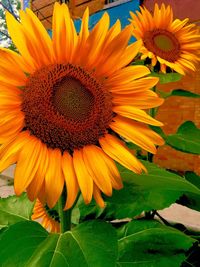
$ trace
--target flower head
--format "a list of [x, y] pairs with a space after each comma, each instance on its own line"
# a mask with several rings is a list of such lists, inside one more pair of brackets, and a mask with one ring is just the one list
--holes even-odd
[[195, 64], [200, 61], [200, 35], [198, 30], [194, 24], [188, 24], [189, 18], [182, 21], [178, 19], [173, 20], [173, 12], [170, 6], [161, 5], [161, 8], [159, 8], [158, 4], [155, 4], [154, 12], [153, 16], [145, 7], [140, 7], [140, 12], [136, 11], [137, 15], [131, 12], [131, 21], [134, 28], [133, 30], [133, 34], [138, 40], [142, 40], [143, 44], [140, 50], [142, 55], [142, 59], [150, 58], [152, 66], [155, 66], [157, 62], [159, 62], [161, 71], [165, 73], [166, 71], [166, 67], [170, 68], [181, 74], [185, 74], [185, 72], [191, 71], [195, 71]]
[[120, 136], [124, 137], [152, 153], [156, 153], [156, 145], [164, 144], [162, 138], [147, 127], [145, 123], [158, 126], [163, 125], [149, 116], [142, 110], [161, 105], [163, 101], [150, 89], [158, 82], [157, 78], [147, 76], [150, 72], [148, 68], [141, 66], [126, 66], [133, 60], [141, 45], [141, 41], [128, 45], [132, 29], [130, 25], [122, 31], [118, 20], [109, 30], [109, 17], [106, 12], [90, 33], [88, 29], [89, 12], [85, 10], [79, 36], [70, 17], [67, 5], [55, 3], [53, 18], [53, 35], [52, 40], [38, 19], [31, 10], [21, 11], [21, 23], [15, 20], [11, 15], [7, 13], [7, 23], [10, 34], [20, 54], [4, 49], [0, 51], [0, 99], [1, 103], [0, 114], [0, 171], [17, 162], [14, 181], [15, 193], [19, 195], [26, 190], [31, 200], [38, 198], [52, 208], [58, 200], [65, 185], [67, 190], [66, 209], [72, 207], [80, 188], [85, 203], [89, 203], [93, 197], [100, 206], [104, 205], [101, 192], [111, 197], [112, 189], [122, 189], [122, 183], [120, 175], [114, 161], [118, 162], [136, 173], [141, 173], [145, 168], [126, 147]]

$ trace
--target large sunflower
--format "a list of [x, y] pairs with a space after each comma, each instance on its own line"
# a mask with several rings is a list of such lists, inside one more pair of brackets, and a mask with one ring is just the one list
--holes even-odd
[[138, 40], [142, 40], [143, 44], [140, 50], [142, 54], [142, 59], [150, 58], [152, 66], [155, 66], [157, 62], [159, 62], [161, 71], [165, 73], [166, 71], [166, 67], [170, 68], [181, 74], [184, 74], [189, 71], [194, 71], [196, 63], [200, 60], [200, 34], [198, 30], [194, 24], [188, 24], [189, 18], [182, 21], [178, 19], [173, 20], [173, 12], [170, 6], [166, 6], [162, 3], [160, 10], [157, 3], [155, 5], [154, 12], [153, 16], [145, 7], [140, 7], [140, 12], [136, 11], [137, 15], [131, 12], [131, 21], [134, 28], [133, 30], [133, 34]]
[[141, 46], [140, 42], [128, 45], [132, 29], [132, 25], [121, 31], [119, 21], [109, 29], [109, 17], [106, 12], [90, 33], [88, 29], [89, 14], [87, 9], [83, 17], [80, 33], [77, 35], [73, 22], [70, 17], [67, 5], [55, 3], [53, 18], [53, 35], [51, 39], [37, 17], [28, 9], [20, 12], [21, 22], [17, 21], [7, 12], [7, 23], [10, 34], [20, 54], [7, 50], [1, 50], [0, 65], [0, 138], [0, 171], [17, 162], [14, 181], [15, 193], [19, 195], [26, 190], [30, 199], [33, 200], [37, 197], [51, 208], [56, 204], [66, 184], [67, 193], [66, 209], [72, 207], [80, 187], [85, 203], [89, 203], [93, 197], [100, 206], [104, 205], [101, 192], [111, 197], [112, 189], [122, 189], [122, 180], [114, 162], [118, 162], [134, 172], [139, 173], [145, 169], [142, 165], [126, 147], [120, 137], [124, 137], [152, 153], [156, 152], [155, 144], [163, 144], [162, 138], [147, 127], [145, 123], [158, 126], [162, 124], [148, 115], [142, 110], [158, 106], [164, 101], [149, 89], [154, 86], [158, 80], [152, 77], [146, 77], [149, 73], [148, 67], [140, 66], [126, 66], [131, 62]]
[[49, 209], [47, 205], [45, 205], [38, 200], [40, 199], [37, 199], [33, 209], [32, 220], [39, 220], [42, 226], [51, 232], [56, 232], [56, 233], [60, 232], [60, 224], [59, 215], [57, 211], [58, 210], [55, 210]]

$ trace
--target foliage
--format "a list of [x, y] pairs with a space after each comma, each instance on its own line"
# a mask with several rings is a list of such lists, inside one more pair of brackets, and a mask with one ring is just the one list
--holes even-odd
[[[132, 266], [147, 267], [177, 267], [198, 266], [200, 232], [189, 229], [182, 225], [175, 225], [160, 216], [158, 211], [167, 207], [176, 202], [200, 212], [200, 176], [192, 172], [187, 172], [182, 175], [161, 168], [146, 159], [153, 161], [153, 155], [144, 156], [139, 148], [132, 143], [128, 143], [129, 150], [136, 150], [136, 156], [146, 160], [141, 160], [147, 169], [149, 173], [135, 174], [118, 164], [118, 168], [124, 183], [123, 189], [114, 191], [112, 197], [104, 197], [105, 207], [101, 209], [93, 200], [89, 205], [85, 205], [81, 195], [72, 209], [72, 215], [70, 229], [62, 233], [50, 233], [38, 223], [31, 220], [34, 203], [29, 201], [25, 192], [20, 197], [12, 196], [5, 198], [0, 198], [0, 266], [40, 267], [78, 267], [128, 267]], [[193, 122], [187, 121], [182, 124], [175, 134], [166, 135], [161, 128], [152, 126], [153, 130], [160, 134], [165, 139], [166, 144], [182, 152], [200, 155], [200, 131]], [[20, 6], [20, 0], [1, 0], [0, 5], [0, 44], [11, 49], [15, 49], [7, 35], [5, 20], [5, 9], [7, 9], [17, 17]], [[173, 72], [164, 74], [153, 71], [150, 76], [158, 77], [161, 84], [179, 81], [182, 76]], [[200, 95], [181, 89], [177, 89], [170, 92], [157, 92], [164, 98], [169, 98], [173, 96], [199, 98]], [[145, 61], [139, 60], [131, 63], [137, 65], [145, 64]], [[155, 108], [151, 114], [157, 113]]]
[[12, 50], [15, 49], [15, 48], [12, 43], [8, 33], [6, 24], [5, 19], [5, 12], [6, 10], [13, 14], [16, 18], [18, 16], [18, 12], [20, 8], [21, 4], [21, 1], [19, 0], [1, 0], [0, 3], [0, 47], [8, 47], [12, 49]]
[[117, 236], [115, 231], [107, 222], [93, 221], [89, 221], [80, 225], [73, 229], [62, 234], [50, 234], [45, 230], [37, 222], [22, 222], [12, 225], [1, 234], [0, 251], [0, 266], [19, 266], [23, 267], [37, 266], [41, 266], [45, 267], [50, 266], [75, 267], [79, 266], [88, 267], [99, 267], [103, 266], [114, 267], [117, 259]]
[[29, 201], [26, 194], [24, 193], [21, 197], [13, 196], [11, 196], [7, 198], [0, 198], [0, 228], [2, 228], [18, 222], [20, 221], [29, 220], [31, 215], [34, 203]]
[[200, 154], [200, 144], [199, 140], [200, 134], [200, 129], [197, 128], [193, 122], [189, 121], [183, 123], [178, 129], [176, 134], [172, 134], [168, 136], [167, 136], [166, 140], [167, 144], [176, 149], [187, 153], [198, 154]]
[[118, 229], [119, 241], [118, 239], [119, 247], [119, 255], [118, 266], [126, 267], [135, 265], [136, 266], [150, 267], [151, 266], [159, 266], [166, 267], [171, 266], [173, 267], [180, 266], [181, 262], [186, 258], [185, 252], [191, 247], [195, 240], [172, 228], [161, 225], [159, 222], [153, 221], [137, 220], [139, 221], [132, 221]]
[[153, 72], [152, 71], [151, 76], [156, 77], [160, 78], [159, 79], [159, 83], [161, 84], [165, 84], [168, 83], [175, 82], [179, 81], [182, 77], [179, 73], [173, 73], [175, 72], [168, 73], [164, 73], [166, 74], [162, 73]]

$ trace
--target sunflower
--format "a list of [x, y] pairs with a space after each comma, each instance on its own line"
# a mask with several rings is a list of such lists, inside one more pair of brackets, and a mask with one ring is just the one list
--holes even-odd
[[178, 19], [173, 20], [173, 12], [170, 6], [166, 7], [163, 3], [160, 9], [156, 2], [153, 15], [144, 7], [140, 7], [140, 12], [136, 10], [136, 14], [131, 12], [130, 14], [132, 18], [131, 20], [133, 27], [133, 34], [137, 40], [142, 40], [143, 44], [140, 50], [141, 54], [142, 54], [141, 59], [150, 58], [152, 66], [155, 66], [158, 61], [160, 64], [160, 69], [164, 74], [166, 71], [166, 67], [168, 67], [183, 75], [190, 70], [194, 71], [196, 63], [200, 61], [200, 35], [197, 27], [193, 24], [188, 24], [189, 19], [187, 18], [182, 21]]
[[71, 208], [80, 189], [86, 204], [91, 202], [92, 196], [100, 206], [104, 206], [101, 192], [111, 197], [113, 189], [122, 189], [122, 181], [114, 161], [137, 173], [141, 173], [145, 168], [125, 145], [120, 136], [138, 145], [152, 153], [156, 153], [156, 145], [164, 144], [162, 138], [147, 127], [145, 123], [157, 126], [163, 125], [149, 116], [143, 109], [147, 109], [161, 105], [163, 100], [150, 90], [159, 80], [149, 76], [150, 70], [144, 66], [126, 66], [133, 60], [141, 45], [141, 41], [128, 45], [132, 30], [131, 24], [122, 31], [119, 20], [109, 29], [109, 17], [106, 12], [90, 33], [88, 27], [89, 12], [87, 8], [84, 14], [79, 36], [71, 19], [67, 5], [55, 3], [53, 17], [53, 35], [51, 39], [37, 17], [28, 9], [20, 12], [21, 22], [16, 21], [11, 14], [7, 13], [7, 25], [12, 39], [20, 54], [5, 49], [1, 50], [0, 65], [0, 144], [0, 172], [12, 164], [16, 163], [14, 182], [15, 193], [19, 195], [26, 190], [30, 200], [37, 198], [51, 208], [55, 206], [64, 188], [67, 190], [65, 209]]
[[51, 232], [56, 232], [56, 233], [60, 232], [60, 224], [58, 212], [55, 210], [49, 209], [48, 206], [43, 204], [37, 199], [36, 201], [33, 209], [32, 220], [40, 220], [42, 226]]

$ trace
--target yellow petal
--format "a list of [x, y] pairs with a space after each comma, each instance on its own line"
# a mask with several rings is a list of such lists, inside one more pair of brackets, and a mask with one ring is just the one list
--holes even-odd
[[1, 172], [17, 161], [19, 152], [28, 141], [29, 139], [29, 135], [26, 133], [28, 132], [23, 132], [19, 134], [17, 138], [15, 138], [7, 143], [4, 144], [0, 146], [0, 172]]
[[158, 97], [153, 91], [147, 90], [148, 91], [134, 94], [128, 94], [124, 95], [120, 94], [120, 95], [115, 94], [113, 100], [112, 98], [112, 102], [116, 105], [128, 105], [132, 106], [136, 108], [143, 109], [147, 109], [160, 106], [164, 101], [164, 99]]
[[93, 195], [95, 200], [100, 207], [103, 208], [105, 207], [105, 204], [103, 199], [101, 195], [101, 193], [99, 189], [95, 184], [94, 182], [94, 187], [93, 191], [94, 189]]
[[49, 162], [46, 173], [45, 178], [45, 194], [47, 203], [50, 208], [54, 207], [58, 200], [63, 190], [64, 183], [64, 179], [62, 171], [61, 160], [61, 153], [59, 149], [50, 149], [49, 147], [48, 152]]
[[106, 83], [108, 86], [109, 84], [111, 88], [112, 86], [118, 84], [116, 83], [125, 84], [134, 80], [140, 78], [149, 74], [150, 74], [150, 72], [148, 68], [143, 66], [129, 66], [125, 68], [118, 71], [113, 75], [108, 80]]
[[119, 33], [110, 43], [108, 48], [106, 49], [105, 49], [102, 61], [100, 61], [96, 67], [96, 74], [98, 77], [103, 76], [108, 76], [115, 72], [118, 69], [116, 64], [117, 64], [119, 59], [123, 54], [128, 44], [129, 39], [130, 39], [132, 28], [131, 26], [127, 26], [124, 30]]
[[78, 189], [79, 189], [77, 180], [73, 164], [73, 160], [69, 153], [65, 152], [64, 153], [62, 157], [62, 168], [66, 184], [67, 192], [67, 198], [66, 203], [64, 209], [68, 209], [71, 208], [75, 201], [78, 193]]
[[80, 64], [84, 66], [84, 68], [89, 68], [95, 66], [93, 65], [101, 54], [101, 50], [103, 43], [104, 45], [105, 38], [107, 34], [109, 26], [109, 17], [107, 13], [104, 13], [104, 14], [102, 17], [93, 29], [90, 34], [86, 42], [84, 47], [82, 47], [82, 54], [80, 58]]
[[111, 91], [114, 94], [123, 94], [121, 95], [139, 93], [145, 91], [146, 91], [153, 87], [158, 83], [159, 79], [155, 77], [146, 77], [136, 80], [134, 80], [125, 84], [121, 84], [117, 83], [112, 85], [113, 86], [108, 87], [110, 92]]
[[6, 18], [8, 30], [12, 39], [14, 43], [18, 49], [20, 53], [23, 57], [25, 61], [31, 68], [31, 69], [35, 70], [37, 65], [37, 64], [34, 59], [29, 47], [30, 43], [29, 42], [29, 36], [27, 40], [27, 35], [28, 33], [25, 35], [23, 27], [9, 12], [6, 12]]
[[56, 57], [56, 61], [61, 63], [70, 60], [74, 48], [73, 37], [73, 31], [72, 27], [71, 20], [68, 8], [66, 5], [61, 5], [56, 2], [54, 6], [53, 17], [53, 23], [52, 30], [53, 28], [52, 35], [53, 45]]
[[48, 165], [49, 158], [48, 157], [48, 150], [45, 144], [41, 143], [41, 150], [38, 159], [39, 164], [38, 169], [32, 181], [29, 185], [27, 189], [27, 193], [30, 200], [33, 201], [38, 195], [44, 181], [44, 179]]
[[39, 163], [38, 159], [40, 154], [41, 148], [41, 142], [37, 139], [30, 136], [28, 142], [23, 147], [19, 154], [19, 157], [15, 171], [14, 180], [14, 187], [16, 195], [20, 195], [27, 187], [31, 182], [35, 175], [38, 169]]
[[163, 123], [160, 122], [156, 120], [150, 116], [144, 111], [139, 109], [132, 106], [114, 106], [113, 109], [114, 112], [122, 116], [138, 121], [146, 123], [151, 125], [158, 126], [163, 126]]
[[40, 21], [38, 19], [31, 10], [27, 9], [26, 8], [26, 12], [21, 10], [20, 11], [20, 15], [21, 23], [24, 35], [28, 42], [30, 51], [31, 51], [36, 61], [38, 66], [42, 66], [43, 64], [47, 64], [51, 62], [52, 62], [52, 45], [51, 40], [47, 32]]
[[122, 142], [117, 138], [109, 134], [106, 134], [104, 137], [100, 138], [99, 142], [101, 146], [105, 153], [113, 159], [118, 162], [125, 167], [133, 171], [133, 172], [140, 173], [142, 172], [142, 169], [145, 170], [145, 168], [137, 159], [128, 149], [128, 148], [124, 146], [123, 142]]
[[93, 180], [86, 167], [86, 165], [83, 159], [83, 157], [82, 150], [75, 150], [73, 156], [73, 162], [75, 171], [79, 186], [83, 196], [83, 198], [86, 204], [88, 204], [91, 202], [93, 191]]
[[89, 35], [88, 22], [89, 24], [89, 8], [87, 7], [83, 15], [81, 26], [81, 28], [79, 34], [79, 42], [80, 46], [84, 44], [85, 44], [86, 41]]
[[164, 142], [162, 138], [157, 134], [151, 130], [140, 123], [137, 123], [129, 119], [120, 117], [121, 116], [117, 116], [113, 119], [115, 120], [110, 124], [110, 128], [128, 140], [134, 143], [144, 149], [154, 154], [156, 153], [156, 148], [154, 144], [162, 145]]
[[99, 188], [102, 192], [109, 196], [113, 193], [112, 192], [111, 177], [110, 179], [111, 174], [109, 170], [109, 166], [106, 163], [104, 159], [105, 155], [102, 150], [102, 149], [96, 146], [92, 145], [88, 145], [83, 148], [83, 157], [89, 172], [91, 176], [92, 176], [95, 183]]
[[119, 59], [115, 67], [115, 71], [124, 67], [128, 65], [136, 56], [139, 52], [140, 49], [142, 45], [142, 41], [140, 40], [137, 41], [127, 47], [124, 52]]

